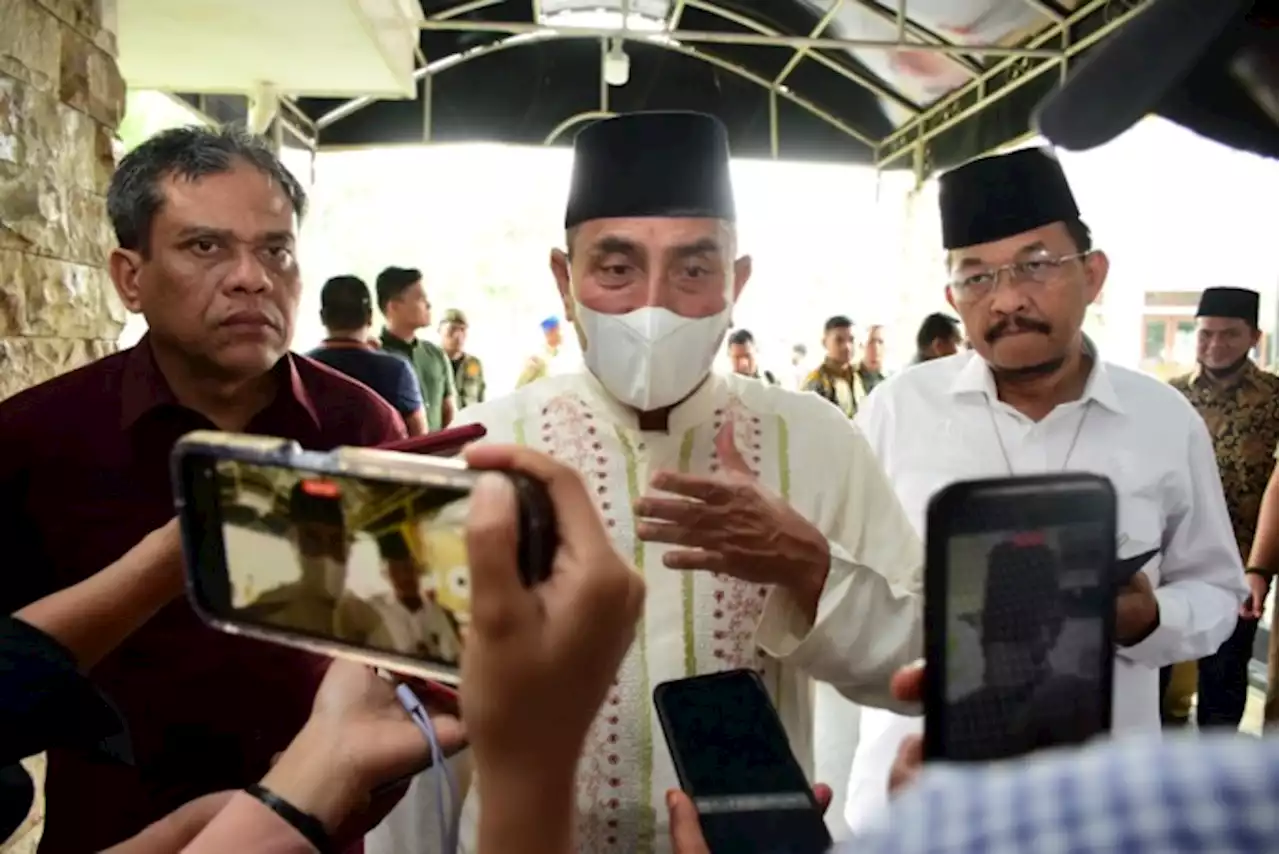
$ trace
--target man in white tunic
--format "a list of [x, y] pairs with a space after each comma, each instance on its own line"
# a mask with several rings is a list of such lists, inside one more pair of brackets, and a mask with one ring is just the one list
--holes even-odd
[[[543, 379], [507, 397], [463, 410], [462, 417], [484, 423], [487, 441], [526, 444], [569, 463], [587, 480], [616, 545], [646, 577], [647, 601], [638, 637], [589, 737], [578, 773], [578, 851], [591, 853], [668, 851], [664, 792], [678, 784], [651, 702], [652, 689], [660, 682], [736, 667], [761, 671], [802, 765], [812, 768], [813, 679], [823, 680], [857, 702], [880, 707], [894, 704], [887, 685], [895, 668], [918, 657], [921, 649], [919, 582], [921, 547], [864, 439], [841, 413], [821, 399], [738, 377], [709, 373], [730, 324], [730, 313], [750, 274], [751, 260], [737, 255], [726, 129], [716, 119], [695, 113], [640, 113], [600, 121], [579, 133], [566, 222], [566, 249], [552, 252], [551, 269], [583, 347], [587, 372]], [[477, 803], [469, 797], [463, 816], [464, 849], [473, 850]]]
[[[1080, 333], [1086, 307], [1098, 297], [1109, 269], [1106, 255], [1094, 248], [1059, 163], [1046, 149], [1028, 149], [971, 162], [941, 176], [940, 200], [949, 279], [946, 297], [961, 317], [973, 350], [922, 364], [886, 381], [858, 413], [857, 421], [882, 462], [912, 522], [922, 534], [928, 499], [946, 484], [967, 479], [1079, 471], [1110, 477], [1119, 497], [1118, 556], [1141, 568], [1118, 597], [1112, 728], [1114, 732], [1159, 731], [1158, 668], [1210, 654], [1230, 635], [1246, 587], [1222, 493], [1211, 441], [1202, 421], [1181, 396], [1156, 379], [1103, 361]], [[891, 765], [903, 736], [920, 731], [920, 719], [864, 708], [846, 808], [849, 826], [860, 830], [884, 808]]]

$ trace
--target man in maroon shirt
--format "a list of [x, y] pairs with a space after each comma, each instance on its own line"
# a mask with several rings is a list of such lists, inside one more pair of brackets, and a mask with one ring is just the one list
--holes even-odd
[[[174, 514], [167, 456], [176, 439], [194, 429], [219, 429], [288, 437], [311, 449], [373, 444], [404, 437], [404, 424], [392, 408], [368, 389], [319, 364], [289, 352], [301, 284], [294, 253], [297, 222], [305, 207], [305, 192], [266, 146], [236, 131], [183, 128], [156, 135], [125, 157], [109, 188], [108, 208], [120, 247], [111, 254], [110, 273], [125, 307], [145, 315], [150, 333], [137, 345], [0, 402], [0, 541], [6, 545], [0, 599], [4, 614], [99, 571]], [[195, 796], [254, 783], [306, 719], [324, 662], [301, 653], [217, 633], [201, 623], [185, 600], [174, 601], [93, 670], [92, 677], [121, 710], [132, 737], [136, 767], [109, 765], [64, 750], [50, 753], [43, 854], [83, 854], [121, 841]]]

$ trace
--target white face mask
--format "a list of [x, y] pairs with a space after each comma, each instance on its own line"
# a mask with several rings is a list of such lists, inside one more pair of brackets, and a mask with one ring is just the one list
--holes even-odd
[[621, 402], [641, 412], [652, 411], [673, 405], [688, 396], [708, 374], [729, 325], [731, 303], [716, 314], [700, 318], [683, 317], [665, 308], [648, 306], [623, 314], [602, 314], [575, 301], [576, 315], [586, 339], [585, 363], [610, 393]]

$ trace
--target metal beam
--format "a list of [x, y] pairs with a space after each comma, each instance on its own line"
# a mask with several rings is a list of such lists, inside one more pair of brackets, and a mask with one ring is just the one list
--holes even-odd
[[918, 51], [945, 54], [966, 54], [1011, 57], [1041, 57], [1058, 58], [1061, 52], [1054, 48], [1010, 46], [990, 44], [959, 47], [866, 39], [818, 38], [780, 34], [773, 35], [677, 30], [664, 33], [630, 30], [621, 28], [546, 26], [528, 22], [506, 21], [477, 21], [430, 20], [419, 23], [422, 29], [432, 31], [461, 32], [482, 32], [514, 35], [518, 34], [554, 36], [561, 39], [584, 38], [624, 38], [635, 41], [652, 41], [656, 38], [670, 39], [685, 44], [730, 44], [767, 47], [806, 48], [817, 50], [880, 50], [895, 51], [906, 47]]
[[[906, 29], [909, 34], [924, 43], [950, 48], [956, 52], [948, 57], [971, 76], [976, 76], [983, 70], [970, 59], [963, 55], [964, 47], [945, 38], [936, 32], [918, 23], [908, 16], [906, 20]], [[853, 0], [857, 6], [887, 23], [896, 24], [896, 14], [873, 0]], [[917, 46], [912, 42], [911, 49]]]
[[314, 121], [308, 116], [303, 111], [292, 98], [286, 97], [281, 97], [280, 102], [281, 106], [290, 114], [291, 120], [297, 122], [303, 130], [309, 130], [314, 137], [316, 129]]
[[594, 110], [576, 113], [558, 124], [546, 137], [543, 144], [548, 146], [554, 144], [562, 134], [575, 125], [590, 120], [610, 118], [617, 114], [606, 110]]
[[[902, 93], [872, 78], [866, 76], [836, 61], [823, 53], [809, 53], [809, 59], [821, 65], [829, 70], [898, 105], [912, 114], [918, 113], [921, 107]], [[765, 36], [776, 37], [780, 35], [778, 31], [752, 18], [706, 0], [685, 0], [688, 6], [717, 16], [732, 23]]]
[[[512, 48], [544, 40], [542, 37], [518, 35], [486, 44], [477, 46], [456, 54], [446, 55], [415, 71], [413, 76], [416, 81], [467, 61]], [[316, 130], [322, 130], [370, 105], [380, 99], [368, 96], [360, 96], [346, 102], [323, 115], [315, 121]]]
[[[434, 75], [495, 52], [557, 38], [540, 34], [518, 34], [502, 40], [470, 49], [459, 54], [443, 57], [414, 73], [416, 79]], [[710, 64], [743, 78], [767, 90], [774, 91], [771, 81], [720, 57], [704, 53], [692, 46], [664, 40], [648, 42], [654, 47], [682, 54]], [[832, 114], [806, 99], [781, 86], [777, 93], [821, 120], [863, 144], [875, 149], [876, 141], [848, 125]], [[365, 97], [353, 99], [329, 112], [316, 121], [317, 128], [321, 130], [365, 107], [375, 99]]]
[[1043, 0], [1023, 0], [1023, 2], [1045, 16], [1056, 22], [1061, 22], [1068, 17], [1052, 4]]
[[[773, 84], [774, 88], [780, 86], [809, 52], [809, 48], [799, 48], [792, 56], [774, 79]], [[831, 6], [809, 33], [810, 37], [817, 37], [821, 35], [838, 13], [846, 0], [833, 0]]]
[[[1016, 79], [996, 92], [988, 93], [985, 86], [991, 79], [1009, 70], [1017, 60], [1009, 59], [994, 66], [977, 79], [941, 99], [927, 110], [885, 137], [877, 149], [876, 168], [885, 168], [910, 153], [914, 149], [980, 111], [988, 105], [1056, 67], [1058, 63], [1052, 59], [1035, 62]], [[1149, 0], [1142, 0], [1102, 25], [1087, 36], [1073, 42], [1061, 53], [1061, 57], [1069, 59], [1106, 37], [1145, 9]], [[1031, 40], [1030, 45], [1035, 46], [1059, 37], [1060, 33], [1103, 8], [1110, 0], [1091, 0], [1078, 8], [1058, 26], [1052, 27]], [[967, 108], [958, 108], [960, 101], [975, 92], [985, 93]], [[926, 128], [927, 123], [939, 116], [947, 116], [940, 123]], [[898, 144], [886, 155], [882, 152], [891, 144]], [[909, 135], [911, 144], [900, 144]]]
[[670, 9], [666, 28], [668, 31], [678, 29], [680, 21], [686, 5], [686, 0], [674, 0]]

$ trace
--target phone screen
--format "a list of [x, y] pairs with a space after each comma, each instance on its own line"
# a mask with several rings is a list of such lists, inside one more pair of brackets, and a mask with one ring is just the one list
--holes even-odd
[[704, 836], [712, 854], [818, 854], [827, 850], [832, 841], [805, 777], [792, 752], [786, 733], [765, 689], [754, 671], [738, 670], [664, 683], [655, 688], [654, 701], [682, 786], [696, 806]]
[[1114, 494], [1073, 475], [1063, 483], [1041, 478], [1037, 483], [995, 482], [965, 490], [944, 515], [931, 512], [926, 597], [930, 663], [942, 679], [928, 699], [926, 742], [931, 755], [955, 761], [986, 761], [1016, 756], [1047, 747], [1078, 744], [1109, 729], [1112, 667], [1113, 569], [1115, 542]]
[[198, 604], [225, 621], [409, 658], [448, 670], [458, 668], [470, 612], [470, 592], [464, 528], [469, 490], [463, 488], [419, 485], [234, 460], [188, 457], [188, 502], [184, 512], [184, 528], [199, 528], [194, 585]]
[[683, 786], [696, 799], [800, 793], [793, 801], [804, 807], [810, 806], [809, 786], [795, 760], [788, 741], [767, 693], [750, 672], [734, 671], [728, 673], [666, 683], [657, 696], [664, 718], [668, 743], [677, 754]]

